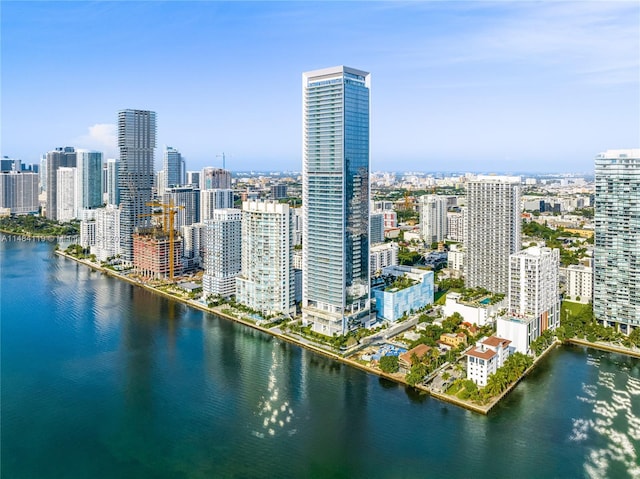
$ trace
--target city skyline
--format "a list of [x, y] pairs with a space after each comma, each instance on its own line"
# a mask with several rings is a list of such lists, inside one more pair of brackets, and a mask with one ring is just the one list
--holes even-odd
[[[222, 164], [221, 154], [225, 151], [229, 170], [301, 170], [301, 145], [299, 72], [340, 64], [358, 65], [372, 72], [371, 171], [387, 169], [400, 161], [408, 171], [593, 171], [593, 156], [606, 149], [638, 147], [640, 126], [639, 54], [640, 5], [628, 2], [494, 3], [471, 2], [357, 3], [87, 2], [3, 2], [2, 29], [3, 154], [36, 164], [43, 153], [65, 145], [104, 151], [104, 158], [117, 157], [117, 111], [126, 108], [148, 109], [158, 113], [158, 147], [172, 145], [183, 153], [189, 171]], [[161, 155], [156, 151], [155, 168], [160, 169]], [[56, 111], [55, 121], [41, 111]], [[172, 25], [173, 35], [167, 35], [166, 25]]]

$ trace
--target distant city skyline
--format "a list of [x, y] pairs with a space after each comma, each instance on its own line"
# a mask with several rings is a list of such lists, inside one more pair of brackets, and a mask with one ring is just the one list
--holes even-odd
[[636, 2], [232, 2], [77, 2], [3, 2], [1, 19], [2, 61], [2, 155], [37, 164], [44, 153], [65, 146], [103, 151], [104, 159], [117, 157], [117, 122], [119, 110], [130, 108], [157, 111], [156, 171], [162, 167], [162, 149], [170, 144], [182, 153], [188, 170], [222, 166], [222, 152], [226, 154], [226, 167], [233, 171], [301, 171], [302, 155], [300, 115], [302, 100], [299, 90], [301, 72], [333, 65], [356, 65], [371, 72], [371, 171], [404, 171], [593, 172], [593, 157], [603, 150], [640, 146], [640, 5]]

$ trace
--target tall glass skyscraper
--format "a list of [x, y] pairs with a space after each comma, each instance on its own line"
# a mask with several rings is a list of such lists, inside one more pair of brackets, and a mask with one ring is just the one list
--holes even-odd
[[149, 217], [140, 215], [148, 215], [151, 211], [151, 207], [146, 204], [152, 201], [152, 189], [154, 178], [154, 155], [156, 144], [156, 113], [151, 111], [127, 109], [119, 112], [118, 119], [118, 143], [120, 151], [120, 158], [118, 174], [119, 182], [121, 214], [120, 221], [120, 236], [122, 256], [125, 261], [133, 261], [133, 242], [132, 235], [137, 227], [149, 224]]
[[185, 163], [179, 151], [173, 147], [167, 146], [164, 152], [164, 185], [164, 189], [184, 185], [185, 181]]
[[343, 334], [368, 319], [370, 311], [369, 262], [369, 153], [370, 73], [342, 66], [303, 73], [303, 286], [302, 301], [303, 323], [312, 325], [314, 331], [327, 335]]
[[626, 150], [609, 150], [598, 155], [595, 161], [595, 238], [594, 261], [594, 317], [606, 326], [613, 326], [627, 334], [640, 325], [640, 149], [628, 149]]
[[[76, 152], [77, 180], [78, 184], [76, 194], [78, 195], [77, 206], [78, 210], [85, 209], [92, 209], [100, 207], [103, 203], [102, 186], [102, 172], [103, 164], [101, 152], [78, 149]], [[76, 216], [81, 217], [79, 210]]]

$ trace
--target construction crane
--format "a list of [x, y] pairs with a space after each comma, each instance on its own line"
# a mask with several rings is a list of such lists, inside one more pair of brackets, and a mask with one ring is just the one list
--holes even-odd
[[175, 229], [174, 227], [175, 215], [180, 209], [184, 209], [185, 207], [181, 205], [174, 205], [171, 197], [167, 203], [156, 201], [149, 202], [145, 205], [155, 208], [162, 208], [162, 213], [153, 213], [141, 215], [139, 216], [145, 216], [162, 217], [162, 222], [163, 232], [169, 236], [169, 277], [172, 282], [174, 278], [175, 257]]
[[222, 154], [216, 155], [217, 158], [221, 157], [222, 159], [222, 169], [226, 169], [226, 157], [224, 151]]

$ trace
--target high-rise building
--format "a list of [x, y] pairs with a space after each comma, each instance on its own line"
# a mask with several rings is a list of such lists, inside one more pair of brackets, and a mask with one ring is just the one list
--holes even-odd
[[199, 221], [200, 213], [200, 191], [191, 185], [177, 187], [170, 187], [165, 190], [163, 196], [163, 202], [167, 204], [173, 204], [174, 207], [178, 207], [174, 219], [174, 228], [179, 230], [184, 226], [190, 225]]
[[560, 268], [560, 274], [565, 277], [566, 288], [565, 299], [578, 302], [585, 303], [593, 302], [593, 268], [582, 264], [572, 264], [565, 268]]
[[[77, 184], [76, 194], [78, 195], [77, 204], [78, 210], [87, 209], [92, 209], [101, 207], [103, 203], [102, 186], [102, 152], [79, 149], [76, 152]], [[80, 217], [80, 211], [77, 211], [76, 217]]]
[[609, 150], [598, 155], [595, 161], [595, 238], [594, 261], [594, 314], [597, 321], [607, 326], [612, 326], [627, 334], [640, 326], [640, 148], [639, 149]]
[[164, 189], [172, 187], [180, 186], [185, 184], [185, 163], [180, 152], [173, 147], [167, 146], [164, 151], [164, 169], [163, 167], [164, 175]]
[[105, 187], [107, 196], [106, 203], [113, 205], [118, 205], [120, 201], [120, 193], [118, 181], [119, 161], [115, 159], [108, 159], [106, 165], [107, 172], [106, 175], [106, 185]]
[[370, 245], [372, 245], [384, 242], [384, 216], [382, 212], [372, 212], [370, 215]]
[[58, 211], [57, 202], [58, 193], [57, 182], [57, 170], [61, 167], [76, 167], [76, 155], [74, 147], [61, 147], [47, 153], [46, 166], [46, 218], [53, 220], [58, 220], [57, 215]]
[[313, 330], [325, 335], [343, 334], [367, 321], [370, 316], [369, 254], [369, 157], [370, 73], [342, 66], [303, 73], [303, 295], [302, 303], [303, 323], [312, 325]]
[[0, 208], [8, 210], [9, 214], [27, 214], [37, 212], [39, 208], [38, 193], [39, 195], [38, 174], [32, 172], [10, 171], [4, 171], [0, 173]]
[[275, 185], [271, 185], [270, 189], [271, 193], [270, 198], [276, 200], [287, 198], [287, 185], [285, 184], [273, 184]]
[[203, 291], [204, 295], [211, 295], [225, 297], [235, 296], [236, 288], [236, 278], [241, 270], [242, 211], [238, 209], [216, 209], [209, 220], [205, 221], [206, 227], [206, 252], [204, 260]]
[[466, 207], [460, 209], [460, 212], [447, 212], [447, 239], [454, 241], [460, 242], [464, 242], [464, 220], [466, 213]]
[[96, 256], [99, 261], [106, 261], [115, 257], [121, 254], [120, 235], [120, 210], [115, 204], [109, 204], [104, 208], [100, 208], [95, 211], [95, 245], [91, 247], [91, 252]]
[[199, 177], [200, 185], [200, 190], [215, 189], [231, 189], [231, 172], [225, 169], [212, 167], [206, 167], [201, 170]]
[[76, 219], [78, 210], [77, 205], [78, 196], [77, 191], [77, 167], [59, 167], [56, 172], [57, 179], [56, 182], [57, 193], [56, 204], [57, 210], [56, 217], [57, 221], [66, 222]]
[[213, 218], [214, 210], [221, 209], [233, 208], [234, 204], [234, 197], [233, 190], [229, 189], [207, 189], [200, 191], [200, 221], [203, 222], [209, 219]]
[[241, 272], [236, 278], [236, 301], [265, 315], [279, 314], [290, 315], [295, 314], [295, 289], [292, 259], [293, 249], [293, 239], [292, 216], [288, 205], [269, 201], [245, 201], [242, 210], [242, 233]]
[[466, 286], [470, 288], [481, 287], [493, 292], [506, 294], [508, 290], [509, 268], [509, 255], [518, 252], [521, 248], [521, 192], [520, 177], [500, 176], [481, 176], [467, 182], [467, 209], [465, 229], [465, 244], [466, 250], [464, 271], [466, 278]]
[[198, 187], [200, 184], [200, 174], [202, 174], [198, 171], [187, 171], [186, 174], [186, 184], [191, 185], [195, 186], [193, 187]]
[[120, 159], [118, 176], [119, 180], [121, 215], [120, 219], [122, 256], [125, 261], [133, 262], [133, 240], [132, 236], [137, 227], [148, 225], [151, 208], [148, 204], [152, 201], [152, 190], [154, 178], [154, 155], [156, 144], [156, 116], [155, 112], [143, 110], [128, 109], [119, 111], [118, 118], [118, 143], [120, 151]]
[[497, 335], [509, 339], [518, 352], [525, 354], [530, 353], [530, 343], [536, 339], [547, 329], [553, 330], [559, 326], [560, 314], [559, 273], [560, 261], [559, 250], [545, 247], [534, 246], [511, 255], [509, 259], [509, 270], [508, 315], [497, 320]]
[[419, 198], [420, 231], [422, 239], [428, 244], [436, 242], [440, 242], [444, 240], [447, 234], [447, 198], [442, 196], [430, 195], [424, 195]]

